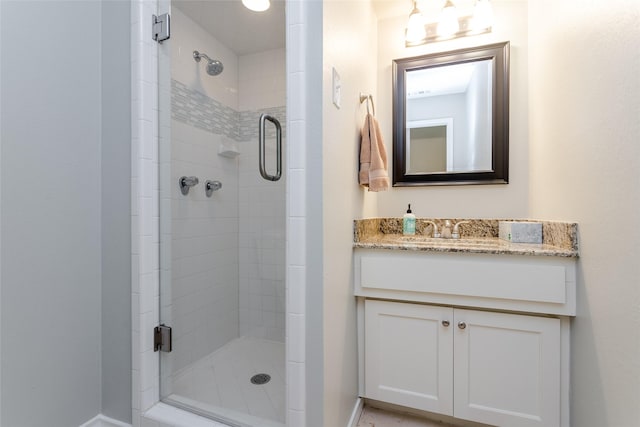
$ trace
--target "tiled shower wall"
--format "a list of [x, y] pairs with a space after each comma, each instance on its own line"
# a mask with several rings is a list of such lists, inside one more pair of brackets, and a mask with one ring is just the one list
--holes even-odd
[[[176, 353], [173, 370], [177, 370], [215, 350], [237, 334], [284, 341], [285, 323], [284, 251], [285, 205], [284, 177], [278, 182], [265, 181], [258, 173], [258, 120], [261, 113], [268, 113], [279, 120], [285, 133], [285, 107], [279, 107], [237, 112], [173, 79], [172, 84], [172, 183], [176, 183], [181, 175], [195, 175], [200, 177], [202, 185], [195, 187], [188, 196], [183, 196], [176, 185], [172, 186], [173, 242], [172, 265], [180, 271], [172, 271], [174, 333], [176, 337]], [[275, 174], [275, 128], [267, 121], [267, 170]], [[237, 143], [241, 155], [236, 159], [217, 156], [218, 148], [224, 141]], [[210, 198], [204, 197], [204, 179], [220, 180], [224, 187]], [[221, 267], [220, 259], [226, 259], [229, 263]], [[203, 338], [207, 344], [197, 344]], [[216, 311], [218, 304], [225, 309]]]
[[[218, 156], [217, 151], [223, 137], [172, 119], [171, 124], [171, 174], [170, 183], [172, 203], [171, 214], [171, 309], [174, 344], [172, 372], [175, 372], [204, 357], [238, 336], [239, 327], [238, 316], [238, 174], [237, 161]], [[187, 195], [182, 194], [177, 184], [180, 176], [197, 176], [201, 182], [191, 189]], [[224, 186], [209, 197], [205, 195], [205, 180], [218, 180]]]
[[[286, 171], [286, 114], [285, 110], [286, 88], [285, 49], [279, 49], [239, 57], [239, 137], [241, 154], [239, 163], [240, 179], [239, 209], [240, 217], [240, 334], [284, 342], [285, 338], [285, 200], [286, 173], [276, 182], [264, 180], [258, 173], [258, 121], [261, 113], [266, 113], [276, 118], [282, 126], [283, 138], [282, 169]], [[266, 169], [271, 174], [275, 174], [275, 150], [274, 125], [266, 121]]]

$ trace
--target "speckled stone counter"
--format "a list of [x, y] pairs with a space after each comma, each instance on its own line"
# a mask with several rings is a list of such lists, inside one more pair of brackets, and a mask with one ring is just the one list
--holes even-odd
[[548, 221], [535, 221], [542, 223], [543, 244], [511, 243], [498, 238], [498, 221], [515, 221], [512, 219], [472, 219], [448, 218], [454, 224], [464, 220], [470, 223], [459, 225], [461, 239], [432, 238], [433, 228], [429, 221], [434, 222], [441, 231], [446, 219], [416, 218], [416, 236], [402, 236], [402, 218], [373, 218], [354, 221], [354, 248], [405, 250], [420, 251], [527, 255], [542, 256], [578, 257], [578, 241], [577, 224], [573, 223]]

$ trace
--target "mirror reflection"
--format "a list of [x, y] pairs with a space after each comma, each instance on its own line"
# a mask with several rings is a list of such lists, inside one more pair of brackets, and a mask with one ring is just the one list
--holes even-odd
[[409, 71], [406, 75], [406, 116], [407, 174], [415, 174], [446, 172], [491, 171], [491, 119], [492, 87], [491, 60], [482, 60], [473, 62]]
[[444, 184], [489, 183], [508, 183], [508, 150], [509, 42], [409, 58], [393, 60], [393, 180], [394, 186]]

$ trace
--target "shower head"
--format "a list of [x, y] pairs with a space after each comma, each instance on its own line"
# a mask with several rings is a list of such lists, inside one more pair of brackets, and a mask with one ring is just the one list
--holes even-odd
[[222, 73], [224, 67], [221, 61], [217, 60], [209, 60], [206, 67], [207, 73], [212, 76], [216, 76]]
[[200, 62], [202, 58], [207, 59], [207, 63], [206, 68], [207, 73], [212, 76], [216, 76], [223, 72], [224, 67], [221, 61], [216, 59], [212, 59], [205, 54], [198, 52], [196, 49], [193, 53], [193, 57], [196, 62]]

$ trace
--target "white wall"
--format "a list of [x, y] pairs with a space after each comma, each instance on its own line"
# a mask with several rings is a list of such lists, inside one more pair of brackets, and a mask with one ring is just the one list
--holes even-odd
[[640, 4], [635, 0], [615, 0], [603, 2], [538, 0], [529, 2], [530, 72], [530, 101], [531, 217], [575, 221], [579, 223], [580, 249], [578, 284], [578, 308], [572, 331], [572, 425], [583, 427], [623, 427], [640, 425], [640, 289], [638, 285], [640, 252], [639, 239], [640, 187], [637, 180], [640, 167], [640, 35]]
[[[128, 164], [130, 142], [128, 128], [129, 124], [128, 9], [114, 3], [107, 8], [98, 2], [24, 2], [2, 1], [1, 6], [1, 121], [2, 163], [0, 167], [2, 187], [1, 279], [2, 283], [1, 318], [1, 424], [5, 426], [64, 427], [79, 426], [103, 410], [126, 421], [130, 416], [130, 368], [126, 362], [130, 357], [129, 278], [129, 168], [118, 163], [123, 159]], [[117, 20], [108, 24], [125, 31], [111, 40], [115, 46], [104, 47], [101, 21], [107, 18]], [[112, 85], [119, 88], [120, 94], [104, 94]], [[121, 359], [122, 352], [129, 353], [122, 364], [109, 363]], [[115, 233], [114, 239], [103, 239], [103, 233]], [[125, 315], [113, 323], [108, 322], [119, 313]], [[112, 73], [105, 78], [102, 67]], [[103, 189], [104, 180], [112, 187]], [[121, 345], [118, 349], [102, 346]], [[103, 268], [119, 270], [106, 272]]]
[[102, 65], [108, 72], [102, 72], [102, 178], [101, 220], [102, 224], [102, 352], [102, 414], [118, 420], [129, 422], [131, 418], [132, 392], [131, 387], [131, 332], [131, 196], [130, 192], [131, 172], [131, 103], [130, 28], [130, 5], [128, 1], [102, 1]]
[[376, 107], [388, 154], [392, 154], [392, 79], [391, 64], [394, 59], [507, 41], [511, 42], [511, 59], [510, 124], [509, 185], [406, 187], [398, 187], [379, 195], [377, 208], [379, 216], [401, 216], [407, 203], [411, 203], [413, 211], [417, 216], [430, 217], [527, 217], [529, 200], [528, 77], [527, 2], [515, 0], [493, 0], [495, 22], [492, 33], [409, 48], [404, 48], [404, 32], [407, 16], [378, 21], [378, 52], [377, 59], [378, 85]]
[[[453, 170], [464, 170], [469, 161], [467, 142], [469, 139], [468, 112], [466, 107], [467, 103], [467, 97], [465, 93], [458, 93], [454, 94], [442, 95], [407, 100], [407, 121], [422, 120], [426, 117], [435, 118], [449, 118], [453, 119], [453, 138], [454, 142], [453, 157]], [[389, 169], [390, 175], [392, 170], [392, 156], [391, 151], [389, 151]], [[392, 150], [390, 146], [387, 150]]]
[[[323, 288], [324, 310], [324, 421], [320, 420], [309, 425], [339, 426], [346, 425], [357, 396], [356, 309], [352, 283], [352, 253], [353, 219], [374, 216], [376, 194], [367, 192], [358, 185], [360, 131], [366, 112], [365, 105], [359, 102], [359, 92], [372, 94], [378, 108], [376, 88], [376, 46], [377, 42], [376, 19], [370, 2], [333, 1], [324, 3], [323, 54], [323, 95], [322, 164], [324, 248]], [[342, 107], [338, 110], [332, 103], [332, 67], [339, 72], [342, 83]]]

